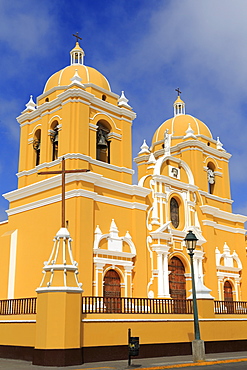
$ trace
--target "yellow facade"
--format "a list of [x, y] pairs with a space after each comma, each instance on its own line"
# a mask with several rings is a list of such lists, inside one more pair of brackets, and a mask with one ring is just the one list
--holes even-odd
[[[80, 340], [80, 317], [81, 293], [87, 296], [162, 298], [189, 298], [191, 294], [191, 276], [190, 263], [183, 239], [191, 229], [198, 239], [194, 260], [195, 278], [198, 297], [207, 299], [247, 301], [246, 276], [247, 272], [244, 222], [247, 217], [233, 214], [230, 187], [228, 163], [231, 155], [226, 152], [218, 138], [214, 139], [209, 129], [202, 121], [185, 113], [185, 104], [179, 96], [174, 104], [174, 116], [163, 123], [154, 133], [150, 147], [144, 142], [135, 160], [138, 170], [138, 185], [132, 185], [132, 146], [131, 125], [136, 116], [124, 95], [120, 96], [112, 92], [108, 81], [100, 72], [84, 65], [84, 52], [78, 43], [71, 52], [71, 64], [50, 77], [35, 104], [31, 98], [25, 109], [17, 119], [20, 125], [20, 152], [17, 189], [4, 195], [9, 202], [8, 221], [0, 223], [1, 249], [1, 273], [0, 298], [7, 299], [38, 296], [36, 338], [35, 349], [66, 348], [80, 348], [82, 344]], [[66, 170], [86, 169], [90, 172], [66, 173], [66, 227], [61, 227], [61, 174], [37, 174], [46, 171], [61, 171], [61, 159], [65, 158]], [[213, 316], [212, 303], [209, 310], [204, 305], [200, 309], [208, 312], [209, 317]], [[58, 317], [56, 311], [58, 303], [63, 308]], [[59, 331], [59, 342], [52, 336]], [[85, 338], [89, 335], [85, 324]], [[155, 323], [150, 326], [155, 331]], [[71, 310], [75, 316], [70, 317]]]

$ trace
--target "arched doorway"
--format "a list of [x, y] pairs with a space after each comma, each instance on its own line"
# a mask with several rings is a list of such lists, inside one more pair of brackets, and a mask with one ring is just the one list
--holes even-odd
[[111, 269], [105, 274], [104, 281], [103, 293], [104, 299], [104, 305], [107, 313], [108, 312], [120, 312], [121, 303], [120, 299], [121, 295], [120, 276], [119, 275], [115, 270]]
[[233, 297], [232, 286], [230, 282], [229, 281], [225, 281], [224, 286], [224, 296], [225, 306], [227, 310], [228, 313], [234, 313], [234, 308]]
[[172, 257], [169, 263], [168, 268], [170, 272], [169, 277], [169, 286], [170, 294], [171, 298], [180, 299], [186, 299], [186, 286], [185, 273], [185, 269], [183, 264], [181, 260], [177, 257]]
[[177, 257], [172, 257], [169, 263], [168, 268], [170, 273], [169, 276], [169, 289], [171, 298], [178, 300], [174, 302], [174, 313], [181, 313], [186, 312], [186, 301], [185, 303], [186, 295], [186, 289], [185, 270], [184, 266], [181, 260]]

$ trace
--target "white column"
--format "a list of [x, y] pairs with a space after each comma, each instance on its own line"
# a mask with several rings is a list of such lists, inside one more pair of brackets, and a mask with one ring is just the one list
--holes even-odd
[[158, 201], [156, 193], [157, 193], [157, 186], [158, 186], [156, 182], [154, 182], [153, 197], [153, 206], [152, 219], [151, 224], [154, 224], [159, 225], [158, 208]]
[[194, 255], [193, 261], [194, 265], [194, 272], [195, 280], [195, 284], [197, 284], [198, 278], [199, 277], [201, 277], [202, 284], [203, 282], [203, 274], [202, 263], [204, 252], [203, 252], [199, 250], [195, 250]]
[[169, 298], [170, 298], [169, 285], [169, 279], [168, 262], [168, 251], [163, 253], [163, 275], [164, 293], [164, 297]]
[[[106, 264], [97, 262], [96, 264], [95, 262], [95, 295], [98, 296], [103, 294], [103, 269], [105, 265]], [[100, 275], [101, 273], [101, 277]], [[101, 286], [101, 290], [100, 288]]]
[[160, 196], [159, 200], [160, 206], [160, 224], [162, 225], [164, 222], [163, 207], [163, 202], [162, 189], [163, 191], [162, 187], [163, 185], [161, 181], [159, 184], [159, 190]]
[[241, 299], [240, 294], [238, 293], [242, 292], [240, 290], [240, 278], [235, 278], [235, 283], [236, 297], [236, 301], [242, 300]]
[[16, 261], [17, 246], [17, 242], [18, 230], [14, 230], [16, 231], [13, 231], [10, 237], [10, 250], [9, 269], [8, 288], [8, 299], [12, 299], [14, 298], [15, 282]]
[[170, 248], [169, 246], [161, 244], [154, 244], [151, 249], [157, 253], [157, 258], [158, 278], [158, 297], [165, 297], [163, 296], [169, 297], [169, 282], [168, 261], [168, 252]]
[[158, 297], [163, 297], [164, 293], [164, 280], [163, 275], [164, 277], [163, 268], [163, 253], [161, 251], [157, 251], [158, 269]]
[[125, 274], [124, 273], [124, 277], [125, 287], [124, 285], [125, 291], [125, 297], [132, 297], [132, 272], [133, 266], [124, 266]]
[[219, 299], [220, 301], [224, 300], [223, 293], [223, 278], [222, 278], [218, 276], [218, 287]]

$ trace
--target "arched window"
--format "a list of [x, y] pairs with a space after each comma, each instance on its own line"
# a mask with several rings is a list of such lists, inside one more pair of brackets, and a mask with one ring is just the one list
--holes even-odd
[[109, 130], [105, 125], [100, 122], [96, 125], [98, 126], [97, 132], [96, 147], [96, 159], [107, 163], [110, 163], [110, 142], [108, 139]]
[[104, 280], [103, 294], [104, 298], [104, 305], [107, 313], [108, 312], [120, 312], [121, 304], [120, 298], [121, 296], [120, 275], [115, 270], [111, 269], [110, 268], [105, 275]]
[[215, 182], [215, 177], [214, 170], [215, 166], [210, 162], [209, 164], [208, 162], [207, 173], [208, 189], [209, 194], [213, 194]]
[[170, 217], [173, 227], [176, 228], [179, 226], [179, 205], [177, 201], [174, 197], [172, 197], [170, 203]]
[[35, 133], [33, 142], [33, 146], [35, 153], [35, 164], [37, 167], [40, 163], [40, 153], [41, 137], [41, 131], [39, 128]]
[[58, 139], [59, 135], [58, 131], [58, 123], [56, 120], [54, 123], [53, 121], [51, 132], [52, 151], [52, 159], [53, 161], [57, 159], [58, 157]]

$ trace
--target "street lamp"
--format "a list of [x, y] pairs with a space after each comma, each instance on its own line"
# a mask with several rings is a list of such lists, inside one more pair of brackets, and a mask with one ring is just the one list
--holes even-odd
[[200, 362], [205, 360], [205, 354], [204, 341], [201, 340], [200, 335], [200, 330], [199, 326], [198, 313], [196, 297], [195, 281], [194, 272], [194, 268], [193, 261], [194, 251], [196, 248], [196, 244], [198, 240], [195, 235], [192, 231], [189, 231], [184, 240], [185, 240], [187, 251], [190, 257], [191, 270], [192, 286], [193, 309], [194, 321], [194, 331], [195, 339], [192, 343], [192, 350], [194, 362]]

